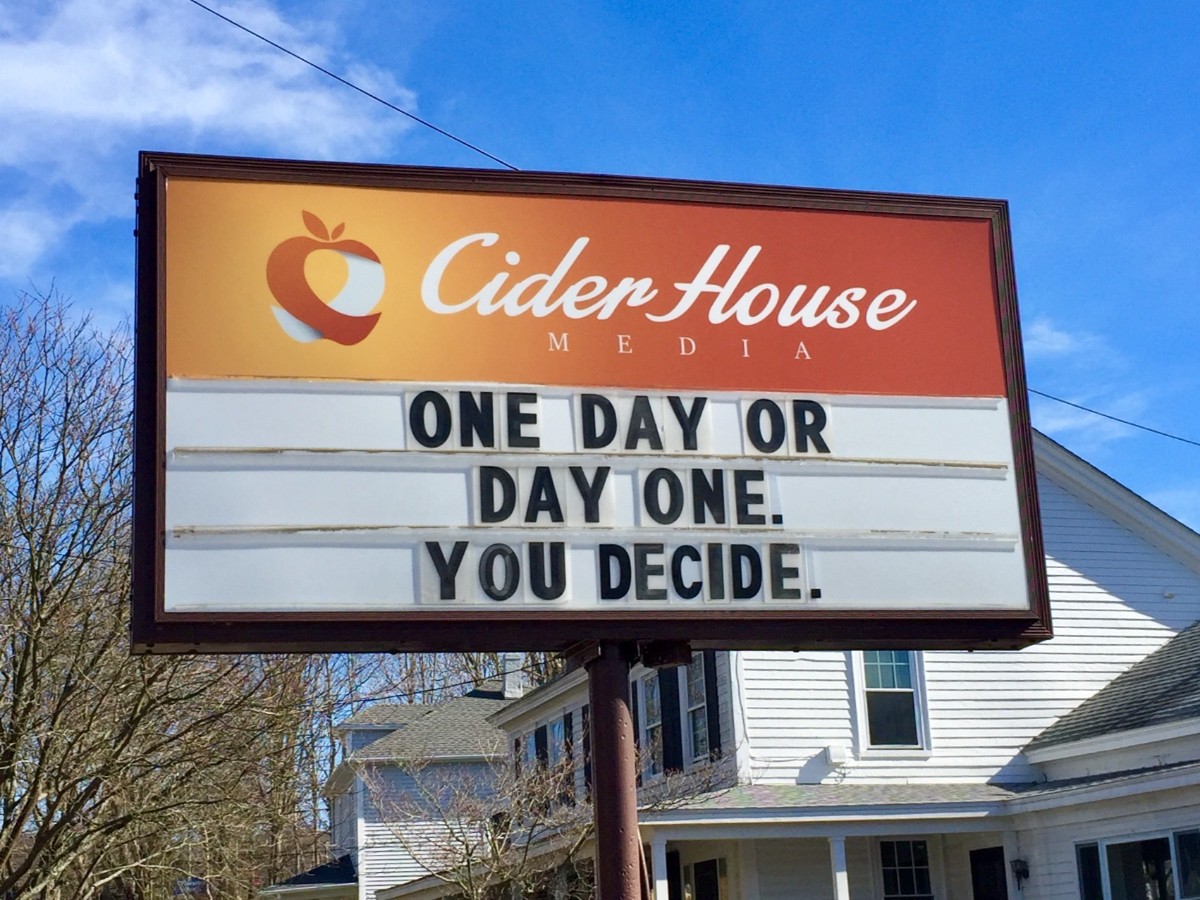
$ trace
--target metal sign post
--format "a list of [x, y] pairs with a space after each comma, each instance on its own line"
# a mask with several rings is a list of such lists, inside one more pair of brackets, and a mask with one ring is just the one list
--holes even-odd
[[594, 763], [593, 788], [596, 837], [596, 874], [600, 900], [641, 900], [641, 857], [637, 815], [636, 762], [632, 717], [629, 705], [629, 653], [623, 652], [628, 645], [602, 640], [597, 656], [586, 664], [589, 680], [591, 746]]

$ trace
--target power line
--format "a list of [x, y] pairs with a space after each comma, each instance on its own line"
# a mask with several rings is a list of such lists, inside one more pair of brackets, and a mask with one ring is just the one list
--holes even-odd
[[519, 171], [518, 167], [465, 140], [417, 115], [398, 106], [272, 40], [197, 0], [189, 0], [189, 2], [233, 26], [365, 96], [408, 118], [513, 171]]
[[1200, 441], [1194, 440], [1134, 422], [1087, 407], [1044, 392], [1032, 388], [1028, 388], [1029, 393], [1063, 404], [1088, 413], [1141, 430], [1194, 446], [1200, 447]]
[[[400, 114], [513, 171], [520, 171], [515, 165], [398, 106], [257, 32], [212, 8], [199, 0], [188, 0], [194, 5], [244, 32], [344, 85]], [[1121, 424], [1194, 446], [1200, 447], [1200, 442], [1102, 412], [1029, 387], [1030, 393]]]
[[[359, 702], [365, 705], [378, 702], [384, 702], [437, 693], [442, 693], [469, 686], [478, 689], [482, 684], [500, 679], [509, 674], [522, 673], [532, 675], [541, 674], [538, 666], [530, 665], [508, 670], [498, 670], [496, 674], [481, 681], [471, 679], [423, 688], [416, 688], [411, 690], [388, 694], [375, 694], [362, 698]], [[397, 705], [420, 705], [409, 702]]]

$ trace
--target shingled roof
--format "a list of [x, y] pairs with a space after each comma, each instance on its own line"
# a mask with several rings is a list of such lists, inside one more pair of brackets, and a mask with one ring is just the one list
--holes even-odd
[[830, 808], [936, 804], [977, 804], [996, 803], [1012, 798], [1020, 787], [981, 783], [855, 784], [830, 784], [738, 784], [706, 793], [680, 803], [665, 814], [669, 819], [673, 810], [773, 811]]
[[[407, 706], [415, 712], [393, 732], [356, 751], [350, 758], [356, 761], [377, 759], [420, 761], [451, 757], [456, 758], [494, 755], [504, 748], [505, 732], [487, 721], [487, 717], [513, 702], [515, 698], [505, 698], [499, 681], [486, 682], [465, 695], [435, 704]], [[366, 711], [353, 718], [358, 720]], [[391, 714], [383, 713], [384, 718]]]
[[1027, 783], [890, 783], [868, 784], [739, 784], [696, 795], [664, 809], [643, 813], [647, 822], [675, 821], [702, 824], [712, 821], [714, 813], [748, 821], [764, 817], [776, 820], [829, 817], [871, 819], [894, 813], [898, 807], [928, 807], [930, 812], [944, 812], [953, 806], [962, 815], [982, 816], [1008, 813], [1010, 803], [1070, 794], [1091, 788], [1134, 784], [1145, 778], [1175, 774], [1194, 782], [1200, 763], [1191, 761], [1123, 771], [1095, 774], [1049, 782]]
[[1116, 733], [1177, 722], [1200, 717], [1200, 680], [1196, 677], [1200, 668], [1200, 621], [1181, 632], [1156, 651], [1140, 661], [1090, 698], [1035, 737], [1026, 747], [1031, 750], [1069, 743]]
[[429, 711], [429, 705], [419, 704], [376, 703], [365, 707], [337, 725], [340, 730], [368, 727], [398, 727], [408, 724]]
[[346, 854], [333, 861], [329, 862], [294, 876], [278, 884], [277, 887], [293, 887], [353, 884], [357, 884], [357, 875], [351, 857]]

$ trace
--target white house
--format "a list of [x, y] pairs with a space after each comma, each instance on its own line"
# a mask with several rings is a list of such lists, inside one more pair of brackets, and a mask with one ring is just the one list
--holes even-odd
[[484, 683], [463, 696], [437, 704], [379, 704], [368, 707], [338, 725], [347, 756], [327, 780], [325, 788], [330, 803], [331, 843], [336, 861], [260, 891], [260, 897], [287, 900], [371, 900], [378, 889], [428, 876], [424, 855], [419, 852], [420, 831], [424, 826], [407, 822], [403, 841], [398, 835], [388, 802], [406, 794], [420, 799], [421, 791], [413, 776], [424, 778], [423, 787], [460, 781], [474, 785], [485, 784], [492, 760], [506, 751], [505, 733], [487, 720], [524, 691], [524, 678], [515, 671], [501, 680]]
[[[1055, 638], [1020, 651], [704, 652], [680, 669], [631, 671], [631, 698], [641, 743], [661, 749], [648, 757], [642, 781], [652, 783], [665, 769], [699, 766], [717, 754], [730, 761], [731, 783], [642, 817], [642, 832], [659, 900], [749, 900], [799, 897], [835, 900], [1058, 900], [1184, 900], [1200, 897], [1200, 629], [1188, 627], [1200, 619], [1200, 537], [1045, 437], [1037, 436], [1035, 449]], [[580, 790], [587, 788], [587, 676], [575, 671], [520, 697], [497, 695], [487, 719], [511, 752], [552, 755], [556, 746], [576, 748]], [[351, 776], [334, 774], [335, 841], [349, 852], [358, 870], [357, 895], [364, 900], [433, 897], [445, 891], [440, 881], [414, 873], [405, 881]], [[373, 723], [370, 712], [347, 723], [348, 734], [378, 727], [390, 735], [365, 746], [386, 770], [385, 742], [413, 727], [395, 720]], [[311, 892], [313, 899], [356, 895]]]

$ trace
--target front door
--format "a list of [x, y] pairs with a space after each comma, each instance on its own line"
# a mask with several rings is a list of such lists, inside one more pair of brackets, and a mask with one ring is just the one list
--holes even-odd
[[1007, 900], [1007, 889], [1004, 852], [1001, 846], [970, 851], [970, 863], [972, 883], [973, 900]]
[[714, 859], [695, 863], [693, 867], [693, 872], [695, 891], [695, 900], [720, 900], [719, 891], [719, 883], [718, 860]]

